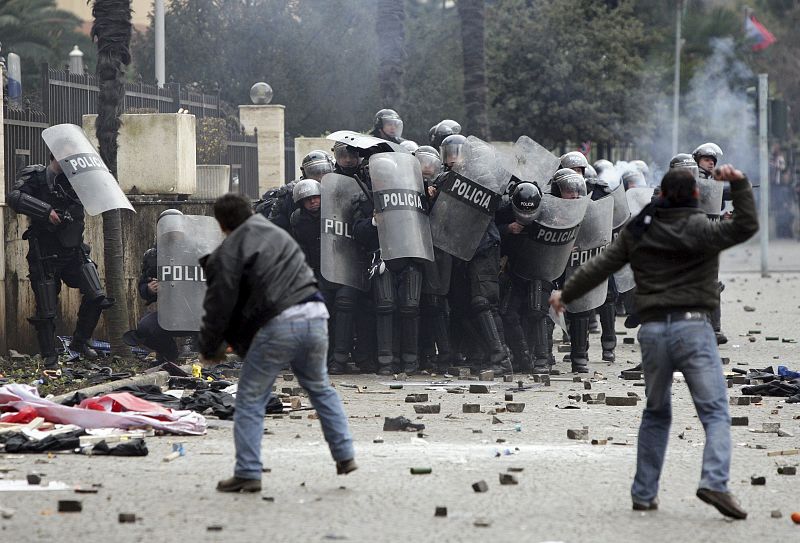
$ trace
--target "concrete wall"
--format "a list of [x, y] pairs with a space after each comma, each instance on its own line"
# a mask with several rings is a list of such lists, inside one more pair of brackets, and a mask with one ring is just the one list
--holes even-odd
[[[0, 257], [5, 246], [4, 268], [0, 268], [0, 279], [5, 272], [6, 282], [0, 292], [0, 299], [5, 296], [5, 302], [0, 307], [0, 353], [5, 353], [9, 349], [31, 353], [38, 352], [34, 329], [26, 320], [34, 313], [35, 305], [28, 278], [28, 268], [26, 259], [27, 243], [20, 238], [27, 227], [28, 219], [18, 215], [8, 208], [0, 206], [1, 223], [0, 228], [5, 227], [4, 243], [0, 247]], [[143, 253], [154, 244], [158, 215], [167, 208], [178, 208], [185, 214], [202, 215], [212, 215], [212, 201], [171, 202], [133, 202], [137, 214], [122, 210], [122, 234], [124, 246], [124, 272], [131, 315], [130, 324], [133, 328], [143, 313], [144, 305], [138, 294], [137, 286]], [[57, 334], [72, 335], [80, 302], [80, 291], [62, 286], [57, 322]], [[104, 274], [104, 260], [102, 248], [102, 217], [87, 217], [85, 239], [93, 248], [91, 255], [97, 264], [102, 281]], [[102, 317], [94, 338], [107, 339], [104, 320]]]
[[332, 149], [334, 142], [323, 137], [299, 137], [294, 139], [295, 145], [295, 151], [294, 155], [295, 159], [295, 179], [299, 178], [301, 173], [300, 168], [303, 157], [313, 150], [321, 150], [333, 156]]
[[[123, 114], [119, 138], [117, 177], [122, 190], [127, 194], [193, 194], [196, 189], [196, 151], [195, 118], [192, 114]], [[97, 115], [85, 115], [83, 119], [83, 128], [93, 145], [97, 146], [95, 127]]]
[[268, 190], [285, 184], [285, 142], [284, 133], [285, 125], [284, 121], [285, 109], [284, 105], [239, 105], [239, 112], [240, 122], [248, 134], [252, 134], [256, 129], [258, 133], [258, 166], [259, 194], [262, 194]]

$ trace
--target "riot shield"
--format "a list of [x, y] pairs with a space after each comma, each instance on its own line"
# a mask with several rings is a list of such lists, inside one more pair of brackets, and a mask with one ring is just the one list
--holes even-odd
[[157, 227], [157, 260], [159, 285], [158, 298], [158, 323], [164, 329], [170, 331], [199, 331], [203, 314], [203, 304], [206, 288], [206, 279], [204, 271], [198, 262], [200, 258], [212, 252], [222, 241], [224, 237], [214, 216], [168, 215], [159, 219]]
[[513, 147], [513, 157], [506, 157], [511, 161], [504, 164], [504, 168], [521, 181], [534, 182], [541, 188], [545, 187], [559, 167], [560, 161], [555, 155], [527, 136], [523, 135], [518, 138]]
[[648, 205], [652, 201], [654, 193], [654, 188], [650, 187], [643, 188], [630, 188], [625, 194], [632, 217], [638, 215], [646, 205]]
[[591, 200], [586, 196], [576, 199], [564, 199], [548, 194], [544, 194], [534, 219], [518, 236], [522, 236], [513, 264], [513, 272], [524, 279], [554, 281], [563, 273], [572, 250], [588, 205]]
[[[566, 270], [566, 279], [570, 278], [581, 265], [585, 264], [588, 260], [602, 252], [612, 240], [613, 198], [602, 198], [590, 203], [587, 208], [576, 239], [574, 248], [569, 258]], [[598, 307], [603, 304], [607, 296], [607, 279], [583, 296], [567, 305], [568, 310], [573, 313], [589, 311]]]
[[449, 172], [439, 188], [439, 193], [430, 215], [431, 232], [435, 246], [460, 259], [467, 261], [471, 260], [500, 202], [501, 197], [509, 182], [511, 174], [505, 170], [493, 147], [477, 138], [470, 136], [464, 146], [464, 160], [455, 171]]
[[87, 214], [94, 216], [113, 209], [127, 209], [134, 211], [133, 207], [95, 149], [90, 142], [81, 128], [72, 124], [60, 124], [45, 129], [42, 133], [42, 137], [68, 179]]
[[622, 184], [620, 183], [610, 192], [609, 196], [613, 201], [613, 209], [612, 228], [614, 233], [614, 237], [625, 224], [631, 216], [626, 196], [626, 193]]
[[701, 178], [697, 181], [700, 194], [699, 208], [711, 218], [718, 218], [721, 213], [724, 186], [722, 182], [719, 182], [713, 179], [707, 179]]
[[409, 154], [408, 150], [396, 143], [369, 135], [347, 130], [341, 130], [328, 135], [326, 139], [346, 144], [359, 149], [372, 149], [378, 152], [389, 152], [394, 151]]
[[328, 173], [321, 180], [321, 273], [326, 280], [336, 284], [349, 286], [365, 292], [369, 286], [366, 274], [368, 258], [363, 248], [353, 237], [351, 230], [352, 225], [353, 201], [363, 192], [354, 178], [335, 173]]
[[391, 152], [374, 154], [370, 157], [369, 165], [373, 191], [373, 199], [382, 259], [391, 260], [402, 258], [418, 258], [430, 261], [434, 260], [430, 226], [420, 164], [416, 157], [408, 153], [398, 153]]
[[438, 248], [434, 247], [434, 253], [435, 259], [433, 262], [425, 261], [423, 264], [423, 270], [422, 293], [441, 295], [443, 296], [449, 293], [452, 270], [452, 256]]

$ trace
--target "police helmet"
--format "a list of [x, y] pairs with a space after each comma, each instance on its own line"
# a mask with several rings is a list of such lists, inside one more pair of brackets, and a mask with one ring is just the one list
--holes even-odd
[[342, 172], [348, 175], [351, 175], [357, 171], [362, 159], [357, 148], [342, 142], [336, 141], [332, 149], [336, 165]]
[[412, 140], [404, 140], [398, 144], [409, 152], [413, 154], [418, 148], [419, 146], [417, 143]]
[[321, 195], [320, 184], [319, 182], [313, 179], [303, 179], [296, 183], [292, 191], [292, 198], [294, 203], [297, 204], [307, 198]]
[[646, 180], [650, 176], [650, 171], [649, 167], [645, 161], [636, 159], [628, 163], [633, 166], [640, 171]]
[[424, 178], [432, 179], [442, 168], [442, 161], [439, 152], [434, 148], [430, 146], [420, 146], [414, 153], [420, 164]]
[[584, 177], [587, 183], [592, 183], [596, 180], [598, 176], [597, 172], [593, 166], [587, 164], [587, 165], [584, 171]]
[[634, 168], [622, 173], [622, 179], [623, 187], [626, 191], [632, 188], [643, 187], [647, 186], [646, 180], [644, 175], [638, 168]]
[[572, 169], [577, 168], [581, 168], [585, 169], [589, 164], [584, 154], [578, 151], [574, 151], [564, 154], [560, 159], [560, 168], [568, 168]]
[[516, 222], [523, 225], [527, 225], [532, 222], [542, 199], [542, 195], [540, 190], [535, 184], [528, 182], [521, 182], [516, 185], [513, 191], [511, 198], [511, 203]]
[[456, 134], [445, 137], [440, 146], [440, 153], [443, 164], [448, 167], [452, 168], [454, 164], [459, 163], [463, 160], [464, 151], [463, 148], [467, 141], [464, 135]]
[[569, 168], [561, 168], [555, 173], [551, 182], [551, 194], [561, 198], [570, 198], [572, 199], [587, 195], [586, 183], [582, 175]]
[[314, 150], [303, 157], [300, 168], [304, 178], [313, 179], [320, 181], [325, 174], [333, 172], [333, 162], [330, 156], [325, 152], [321, 150]]
[[451, 135], [460, 134], [461, 130], [461, 126], [457, 121], [446, 119], [441, 121], [430, 129], [429, 134], [430, 145], [435, 148], [440, 147], [445, 138]]
[[184, 215], [181, 211], [177, 209], [172, 208], [164, 211], [160, 213], [159, 218], [159, 220], [164, 217], [172, 215]]
[[381, 109], [375, 114], [374, 129], [377, 130], [381, 130], [388, 136], [395, 138], [401, 138], [403, 129], [403, 121], [397, 112], [392, 109]]
[[593, 166], [597, 173], [600, 174], [606, 169], [613, 167], [613, 163], [606, 159], [600, 159], [595, 162]]
[[699, 168], [692, 155], [685, 153], [679, 153], [670, 160], [669, 167], [671, 169], [689, 169], [692, 173], [696, 180], [699, 175]]
[[714, 162], [715, 167], [723, 157], [723, 153], [721, 149], [717, 144], [710, 142], [699, 145], [693, 152], [692, 156], [697, 163], [699, 164], [701, 157], [710, 157]]

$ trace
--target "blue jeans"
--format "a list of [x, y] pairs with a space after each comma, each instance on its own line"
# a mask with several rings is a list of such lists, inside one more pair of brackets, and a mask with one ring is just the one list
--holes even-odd
[[671, 407], [671, 387], [674, 371], [682, 372], [706, 435], [699, 487], [727, 493], [731, 456], [730, 421], [727, 390], [714, 332], [709, 320], [683, 320], [672, 322], [650, 322], [642, 324], [638, 336], [642, 352], [642, 366], [646, 387], [647, 402], [640, 425], [638, 442], [637, 469], [631, 491], [633, 501], [647, 503], [656, 498], [667, 445], [672, 416]]
[[334, 460], [339, 461], [354, 458], [354, 450], [347, 420], [340, 397], [331, 385], [327, 373], [326, 357], [328, 344], [327, 319], [271, 320], [257, 332], [244, 359], [237, 391], [234, 416], [234, 437], [236, 453], [235, 477], [260, 480], [262, 471], [261, 452], [266, 404], [276, 377], [283, 367], [289, 364], [301, 385], [309, 394], [311, 402], [318, 414], [324, 435]]

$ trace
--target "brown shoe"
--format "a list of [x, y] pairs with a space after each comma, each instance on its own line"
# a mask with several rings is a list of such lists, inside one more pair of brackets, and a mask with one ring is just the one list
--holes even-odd
[[729, 517], [742, 520], [747, 518], [747, 512], [740, 507], [736, 500], [730, 492], [720, 492], [705, 488], [700, 488], [695, 495], [704, 502], [713, 506], [722, 514]]
[[359, 468], [353, 459], [347, 459], [349, 460], [336, 461], [337, 475], [344, 475], [348, 474], [353, 471]]
[[261, 479], [248, 479], [236, 477], [233, 477], [219, 481], [215, 490], [222, 492], [261, 492]]
[[658, 510], [659, 501], [657, 497], [649, 502], [632, 501], [632, 509], [635, 511], [653, 511]]

